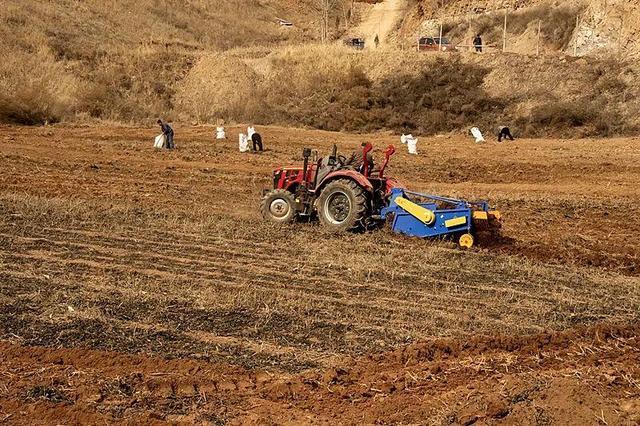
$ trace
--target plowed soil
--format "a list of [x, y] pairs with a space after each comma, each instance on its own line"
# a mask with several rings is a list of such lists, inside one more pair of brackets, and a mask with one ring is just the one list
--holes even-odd
[[347, 154], [365, 140], [373, 142], [379, 151], [398, 138], [387, 135], [352, 135], [280, 128], [260, 128], [268, 150], [261, 154], [239, 154], [235, 139], [215, 143], [210, 127], [177, 128], [177, 151], [154, 151], [150, 145], [156, 129], [108, 127], [0, 127], [0, 422], [11, 424], [181, 423], [454, 424], [636, 424], [640, 421], [640, 277], [637, 236], [640, 232], [640, 155], [638, 139], [586, 140], [528, 140], [479, 146], [464, 137], [421, 138], [418, 157], [408, 156], [401, 145], [388, 171], [411, 189], [450, 196], [489, 200], [504, 216], [502, 235], [466, 252], [447, 242], [431, 242], [395, 236], [388, 230], [334, 237], [312, 222], [280, 228], [263, 223], [257, 210], [262, 189], [269, 187], [274, 166], [298, 163], [304, 145], [328, 154], [334, 142]]

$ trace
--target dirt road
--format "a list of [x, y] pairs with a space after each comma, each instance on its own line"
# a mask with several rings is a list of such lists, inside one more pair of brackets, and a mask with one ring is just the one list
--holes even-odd
[[365, 38], [365, 43], [368, 48], [375, 48], [375, 37], [378, 36], [381, 48], [389, 44], [389, 36], [397, 27], [405, 15], [408, 5], [406, 0], [384, 0], [383, 2], [375, 4], [364, 18], [360, 25], [354, 30], [354, 34], [360, 35]]
[[260, 128], [268, 150], [261, 155], [239, 154], [236, 141], [214, 142], [212, 127], [177, 128], [178, 151], [161, 153], [150, 148], [155, 129], [96, 127], [0, 127], [0, 324], [0, 420], [21, 425], [35, 418], [51, 423], [256, 422], [272, 419], [275, 423], [416, 423], [431, 418], [433, 423], [505, 422], [514, 424], [562, 422], [571, 413], [582, 424], [635, 424], [639, 414], [638, 330], [640, 291], [637, 245], [633, 236], [640, 232], [640, 171], [635, 139], [587, 140], [528, 140], [479, 146], [462, 137], [423, 138], [416, 157], [399, 149], [388, 172], [413, 189], [444, 195], [488, 199], [504, 214], [504, 239], [465, 252], [446, 242], [428, 242], [392, 235], [388, 230], [336, 237], [309, 223], [278, 229], [264, 223], [256, 211], [262, 189], [270, 185], [273, 166], [298, 162], [304, 145], [329, 153], [334, 142], [347, 154], [365, 141], [373, 141], [379, 151], [398, 138], [388, 135], [353, 135], [272, 127]]

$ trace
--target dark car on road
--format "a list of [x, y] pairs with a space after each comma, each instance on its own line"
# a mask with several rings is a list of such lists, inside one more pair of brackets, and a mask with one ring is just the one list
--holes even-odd
[[419, 40], [418, 49], [421, 51], [435, 51], [454, 52], [458, 50], [456, 46], [446, 37], [438, 38], [440, 37], [421, 37]]
[[346, 45], [358, 50], [363, 50], [365, 47], [365, 40], [362, 38], [348, 38], [344, 40]]

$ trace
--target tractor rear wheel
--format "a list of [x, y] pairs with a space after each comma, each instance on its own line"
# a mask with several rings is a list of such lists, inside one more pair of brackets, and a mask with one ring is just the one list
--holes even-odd
[[354, 231], [364, 228], [368, 210], [367, 195], [365, 189], [352, 180], [346, 179], [339, 179], [328, 184], [322, 191], [317, 202], [317, 208], [319, 219], [324, 226], [335, 232]]
[[284, 224], [293, 222], [297, 214], [295, 197], [291, 192], [281, 189], [276, 189], [269, 192], [262, 198], [261, 205], [261, 211], [262, 215], [267, 221], [278, 224]]

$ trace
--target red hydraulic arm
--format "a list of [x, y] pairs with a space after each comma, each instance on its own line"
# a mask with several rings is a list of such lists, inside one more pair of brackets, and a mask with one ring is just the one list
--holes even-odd
[[367, 159], [367, 155], [373, 148], [372, 144], [370, 143], [366, 143], [363, 148], [363, 157], [362, 155], [363, 163], [363, 175], [368, 178], [370, 175], [371, 170], [370, 169], [370, 165], [368, 160]]
[[379, 177], [382, 178], [384, 177], [384, 172], [389, 162], [390, 158], [395, 152], [395, 148], [393, 145], [389, 145], [385, 151], [384, 152], [385, 159], [379, 171]]

